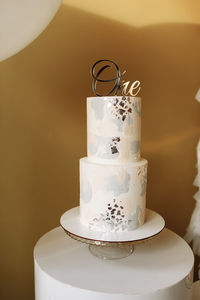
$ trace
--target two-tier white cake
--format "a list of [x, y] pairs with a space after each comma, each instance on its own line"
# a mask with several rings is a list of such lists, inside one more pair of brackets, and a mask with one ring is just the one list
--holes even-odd
[[[73, 208], [64, 213], [61, 218], [61, 225], [67, 234], [77, 240], [70, 239], [60, 228], [54, 229], [43, 237], [37, 244], [34, 251], [35, 271], [35, 290], [36, 300], [44, 300], [48, 299], [63, 300], [67, 299], [102, 300], [124, 299], [131, 300], [192, 300], [193, 267], [194, 261], [193, 253], [185, 241], [169, 230], [164, 228], [164, 219], [158, 214], [146, 208], [147, 164], [147, 160], [140, 158], [141, 126], [141, 99], [132, 92], [134, 87], [139, 85], [133, 83], [126, 94], [126, 89], [128, 82], [124, 84], [121, 81], [121, 74], [117, 65], [110, 60], [100, 60], [92, 66], [93, 88], [97, 97], [87, 97], [87, 157], [80, 159], [80, 207]], [[115, 82], [111, 92], [117, 93], [124, 85], [123, 96], [100, 96], [96, 90], [96, 83], [108, 82]], [[99, 79], [101, 73], [112, 65], [116, 68], [117, 74], [113, 79], [107, 80]], [[101, 261], [91, 255], [91, 253], [98, 257], [110, 259], [125, 258], [119, 261]], [[103, 61], [104, 65], [94, 74], [94, 67]], [[136, 245], [136, 243], [150, 239], [147, 243]], [[90, 243], [89, 252], [87, 245], [79, 242]], [[136, 246], [133, 253], [133, 242]]]
[[147, 160], [141, 159], [140, 154], [141, 130], [141, 98], [129, 96], [113, 96], [105, 97], [87, 97], [87, 158], [80, 159], [80, 209], [81, 223], [93, 230], [97, 230], [105, 232], [127, 231], [136, 229], [143, 224], [145, 220], [146, 198], [147, 170]]

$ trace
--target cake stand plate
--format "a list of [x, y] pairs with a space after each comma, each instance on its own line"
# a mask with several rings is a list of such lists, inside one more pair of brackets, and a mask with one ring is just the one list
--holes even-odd
[[163, 229], [165, 225], [164, 219], [157, 213], [149, 209], [146, 209], [146, 219], [144, 225], [143, 225], [137, 229], [131, 231], [115, 232], [105, 232], [95, 231], [90, 229], [83, 225], [80, 221], [80, 217], [79, 206], [71, 209], [66, 212], [61, 216], [60, 223], [62, 227], [69, 236], [77, 240], [91, 245], [108, 246], [121, 246], [130, 244], [132, 245], [138, 243], [144, 242], [144, 241], [152, 238], [159, 234]]

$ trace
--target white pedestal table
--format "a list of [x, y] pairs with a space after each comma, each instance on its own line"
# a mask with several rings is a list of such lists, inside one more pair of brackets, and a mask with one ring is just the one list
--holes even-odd
[[133, 254], [125, 258], [116, 260], [104, 260], [94, 256], [88, 251], [88, 245], [74, 240], [67, 236], [62, 228], [58, 227], [44, 235], [37, 243], [34, 250], [35, 276], [35, 300], [65, 300], [69, 299], [82, 300], [192, 300], [192, 292], [193, 272], [194, 256], [188, 244], [180, 237], [168, 229], [164, 229], [160, 234], [151, 240], [141, 244], [135, 245]]

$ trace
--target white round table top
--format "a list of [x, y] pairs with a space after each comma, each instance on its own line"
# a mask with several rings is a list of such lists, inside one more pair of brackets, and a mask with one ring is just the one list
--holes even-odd
[[81, 243], [70, 238], [66, 235], [63, 229], [59, 227], [44, 235], [37, 243], [34, 250], [34, 255], [35, 261], [44, 272], [53, 278], [62, 283], [75, 287], [92, 291], [117, 294], [139, 294], [148, 293], [172, 286], [187, 276], [193, 267], [194, 259], [193, 253], [187, 243], [180, 237], [168, 229], [164, 229], [160, 234], [153, 239], [145, 243], [136, 245], [133, 254], [128, 257], [117, 260], [103, 260], [91, 255], [88, 249], [88, 245]]

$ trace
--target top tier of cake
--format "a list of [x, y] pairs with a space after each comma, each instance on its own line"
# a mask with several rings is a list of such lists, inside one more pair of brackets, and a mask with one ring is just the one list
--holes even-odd
[[118, 164], [130, 162], [135, 162], [140, 160], [141, 123], [141, 98], [128, 96], [115, 96], [109, 97], [103, 96], [105, 97], [87, 97], [87, 152], [88, 160], [98, 163], [109, 164]]

